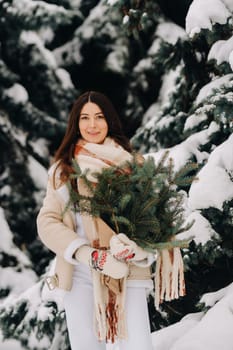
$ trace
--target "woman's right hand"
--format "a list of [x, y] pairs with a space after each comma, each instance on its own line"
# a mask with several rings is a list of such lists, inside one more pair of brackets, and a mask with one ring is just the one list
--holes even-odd
[[112, 256], [107, 250], [96, 249], [91, 247], [87, 245], [83, 245], [76, 251], [75, 256], [76, 260], [85, 264], [97, 271], [113, 278], [118, 279], [122, 278], [127, 276], [129, 272], [129, 267], [125, 262], [119, 261]]

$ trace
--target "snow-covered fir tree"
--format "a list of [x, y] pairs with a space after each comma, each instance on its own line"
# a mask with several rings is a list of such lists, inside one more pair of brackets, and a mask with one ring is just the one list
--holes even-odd
[[[158, 98], [145, 112], [141, 126], [133, 138], [134, 145], [144, 152], [153, 154], [157, 158], [165, 150], [169, 150], [177, 168], [189, 160], [193, 160], [199, 163], [198, 181], [193, 183], [187, 195], [187, 220], [195, 218], [195, 223], [187, 234], [195, 236], [189, 250], [185, 253], [187, 288], [187, 296], [182, 302], [182, 309], [190, 312], [203, 294], [209, 291], [215, 291], [232, 283], [233, 243], [232, 237], [233, 225], [233, 191], [232, 174], [233, 160], [232, 151], [233, 147], [232, 86], [232, 42], [232, 3], [225, 1], [216, 1], [212, 4], [197, 0], [192, 3], [186, 18], [186, 33], [175, 43], [179, 48], [168, 66], [164, 66], [162, 71], [161, 86]], [[145, 64], [146, 60], [151, 59], [150, 56], [137, 64], [143, 73], [151, 68], [151, 64]], [[183, 349], [182, 338], [173, 349]], [[159, 55], [160, 47], [157, 43], [155, 55]], [[180, 309], [179, 301], [175, 307], [176, 311]], [[196, 343], [192, 349], [200, 349]], [[218, 348], [217, 344], [208, 349]], [[191, 332], [189, 341], [194, 336]], [[217, 50], [221, 44], [222, 51]]]
[[225, 350], [231, 350], [233, 341], [231, 331], [233, 324], [232, 310], [233, 224], [233, 116], [233, 38], [232, 34], [233, 0], [203, 0], [183, 1], [183, 5], [188, 11], [184, 20], [185, 26], [181, 27], [166, 10], [166, 1], [77, 0], [0, 0], [0, 152], [1, 156], [0, 175], [0, 230], [1, 234], [0, 251], [0, 338], [5, 337], [2, 347], [12, 343], [13, 350], [30, 349], [68, 350], [69, 346], [61, 295], [49, 293], [43, 279], [45, 273], [53, 267], [53, 255], [44, 248], [37, 238], [35, 220], [43, 199], [47, 178], [47, 169], [53, 154], [62, 137], [71, 105], [76, 96], [87, 89], [95, 89], [106, 93], [113, 101], [120, 114], [127, 133], [136, 149], [145, 154], [150, 154], [157, 160], [168, 149], [177, 169], [190, 160], [198, 163], [197, 180], [187, 190], [185, 206], [187, 222], [195, 219], [194, 226], [179, 238], [194, 237], [189, 249], [183, 250], [186, 269], [187, 296], [179, 300], [163, 304], [159, 313], [155, 311], [150, 300], [150, 312], [155, 350], [219, 350], [224, 341]]

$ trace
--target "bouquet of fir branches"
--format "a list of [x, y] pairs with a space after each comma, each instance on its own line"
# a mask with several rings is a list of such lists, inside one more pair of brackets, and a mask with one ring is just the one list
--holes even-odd
[[175, 240], [174, 238], [177, 234], [189, 229], [192, 224], [184, 225], [183, 191], [177, 190], [192, 183], [193, 177], [191, 174], [196, 167], [195, 163], [189, 163], [175, 173], [172, 158], [168, 159], [167, 166], [165, 163], [168, 157], [167, 151], [156, 165], [153, 158], [149, 157], [142, 162], [138, 162], [136, 157], [120, 166], [113, 166], [105, 168], [100, 172], [92, 174], [96, 179], [95, 184], [87, 178], [89, 170], [82, 173], [77, 162], [73, 159], [73, 165], [74, 173], [71, 175], [72, 179], [77, 178], [81, 178], [88, 190], [88, 195], [82, 195], [69, 184], [70, 200], [69, 204], [77, 212], [78, 212], [100, 217], [117, 233], [123, 232], [132, 240], [136, 242], [139, 246], [148, 251], [153, 252], [157, 249], [169, 249], [175, 247], [182, 247], [187, 246], [187, 241]]

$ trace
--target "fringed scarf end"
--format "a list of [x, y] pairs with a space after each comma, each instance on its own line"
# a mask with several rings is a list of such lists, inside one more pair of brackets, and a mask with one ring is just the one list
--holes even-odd
[[96, 306], [95, 311], [95, 324], [96, 334], [99, 341], [104, 341], [107, 343], [115, 343], [117, 339], [127, 339], [127, 330], [124, 309], [125, 300], [126, 284], [126, 278], [119, 280], [115, 280], [107, 276], [101, 275], [93, 270], [93, 282], [95, 293], [94, 292]]
[[164, 301], [170, 301], [178, 298], [186, 294], [185, 290], [184, 269], [183, 260], [179, 246], [172, 249], [164, 249], [159, 251], [157, 256], [155, 276], [155, 307], [158, 311], [160, 304]]

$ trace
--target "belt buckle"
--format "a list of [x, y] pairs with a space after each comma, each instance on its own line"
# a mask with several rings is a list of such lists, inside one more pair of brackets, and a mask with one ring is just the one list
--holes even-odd
[[49, 290], [51, 291], [55, 289], [58, 285], [58, 277], [56, 273], [55, 275], [51, 276], [47, 276], [45, 279], [45, 281], [47, 285]]

